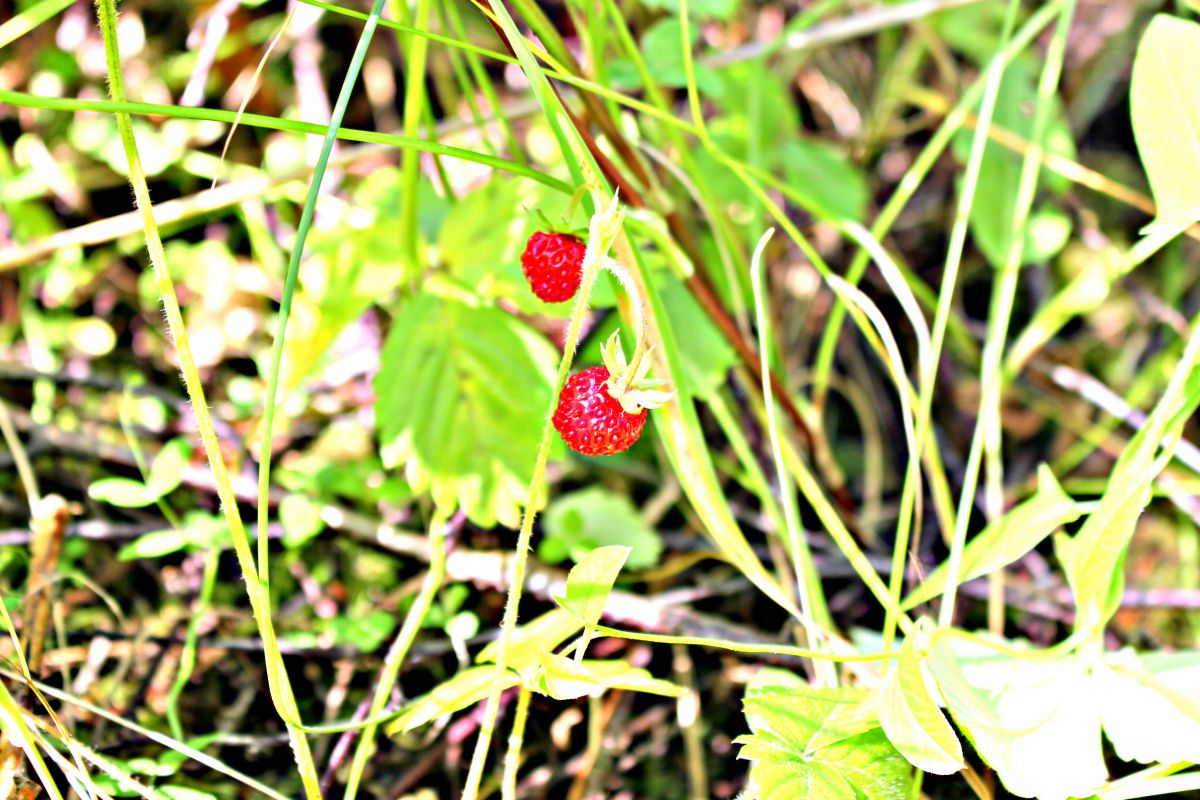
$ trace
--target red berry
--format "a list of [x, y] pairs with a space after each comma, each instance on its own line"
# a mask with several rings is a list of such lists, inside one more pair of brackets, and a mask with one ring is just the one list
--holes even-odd
[[579, 288], [582, 275], [582, 263], [586, 247], [579, 238], [569, 234], [536, 232], [529, 239], [521, 256], [522, 269], [534, 294], [544, 302], [557, 303], [571, 299]]
[[584, 370], [570, 377], [561, 391], [557, 408], [551, 420], [562, 438], [571, 449], [589, 456], [610, 455], [625, 451], [634, 444], [641, 435], [647, 416], [647, 410], [643, 409], [637, 414], [629, 414], [610, 393], [606, 384], [611, 374], [605, 366], [595, 366]]

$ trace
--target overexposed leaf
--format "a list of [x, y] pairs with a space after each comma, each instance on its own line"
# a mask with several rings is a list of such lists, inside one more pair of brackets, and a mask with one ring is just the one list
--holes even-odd
[[1200, 23], [1158, 13], [1143, 34], [1134, 62], [1130, 87], [1130, 105], [1132, 124], [1140, 156], [1158, 208], [1154, 225], [1174, 226], [1200, 220]]
[[584, 556], [569, 572], [564, 596], [554, 598], [560, 606], [575, 615], [585, 627], [590, 628], [599, 623], [614, 583], [630, 552], [629, 547], [614, 545], [594, 549]]
[[[474, 667], [464, 670], [406, 706], [401, 714], [389, 723], [386, 730], [389, 734], [411, 730], [436, 718], [462, 709], [487, 697], [491, 689], [496, 670], [493, 665]], [[521, 678], [514, 672], [507, 670], [501, 680], [505, 689], [518, 685]]]
[[[564, 609], [556, 608], [545, 613], [530, 622], [521, 625], [511, 634], [506, 659], [506, 664], [519, 673], [538, 663], [541, 652], [555, 648], [568, 638], [581, 630], [583, 626], [574, 614]], [[499, 640], [493, 640], [476, 657], [476, 663], [495, 662], [499, 649]]]
[[[1057, 528], [1079, 518], [1081, 511], [1072, 498], [1064, 492], [1047, 465], [1042, 464], [1038, 471], [1038, 489], [1032, 496], [1013, 508], [974, 537], [963, 550], [960, 583], [965, 582], [1011, 563], [1028, 553]], [[944, 563], [938, 568], [904, 600], [901, 607], [907, 610], [930, 600], [944, 592], [948, 568]]]
[[738, 737], [735, 742], [743, 746], [738, 756], [752, 761], [747, 791], [749, 796], [767, 800], [775, 798], [832, 798], [836, 800], [900, 800], [907, 797], [912, 785], [912, 769], [877, 726], [852, 734], [862, 726], [856, 720], [844, 736], [828, 733], [832, 720], [853, 720], [856, 715], [848, 710], [869, 700], [868, 691], [854, 688], [823, 689], [770, 686], [748, 692], [742, 704], [752, 733]]
[[878, 711], [880, 723], [889, 740], [910, 763], [923, 771], [943, 775], [953, 774], [964, 768], [962, 748], [957, 736], [933, 698], [922, 671], [921, 656], [911, 636], [902, 645], [899, 656], [881, 686]]
[[1079, 655], [1056, 659], [1025, 659], [1002, 655], [984, 646], [942, 639], [926, 659], [956, 724], [967, 734], [981, 758], [994, 769], [1007, 790], [1020, 797], [1059, 800], [1092, 795], [1108, 778], [1101, 746], [1099, 705], [1087, 667]]
[[1118, 756], [1126, 761], [1174, 763], [1181, 762], [1200, 763], [1200, 652], [1135, 654], [1131, 650], [1108, 655], [1105, 661], [1095, 667], [1094, 676], [1104, 730]]

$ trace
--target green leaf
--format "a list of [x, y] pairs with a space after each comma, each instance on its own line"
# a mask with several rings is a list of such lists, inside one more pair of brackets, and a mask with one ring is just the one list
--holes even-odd
[[[1038, 470], [1038, 488], [1034, 494], [989, 525], [969, 542], [963, 551], [960, 583], [991, 572], [1015, 561], [1029, 552], [1057, 528], [1078, 519], [1082, 512], [1072, 498], [1064, 492], [1048, 466], [1042, 464]], [[907, 610], [926, 602], [944, 592], [948, 565], [942, 564], [902, 603], [902, 608]]]
[[[534, 620], [518, 627], [511, 635], [505, 662], [514, 670], [522, 672], [538, 663], [541, 652], [557, 648], [563, 641], [579, 632], [583, 626], [573, 613], [558, 607], [545, 613]], [[499, 646], [499, 639], [489, 643], [476, 657], [476, 663], [487, 663], [496, 661]]]
[[[1114, 465], [1098, 506], [1073, 538], [1059, 537], [1056, 541], [1067, 579], [1076, 600], [1076, 629], [1100, 628], [1116, 613], [1124, 581], [1123, 567], [1125, 555], [1139, 518], [1150, 499], [1154, 480], [1170, 461], [1174, 447], [1185, 425], [1200, 404], [1200, 327], [1193, 332], [1165, 390], [1144, 424], [1130, 440]], [[1168, 447], [1160, 454], [1160, 444], [1165, 442]]]
[[[1012, 241], [1013, 218], [1019, 187], [1023, 156], [989, 139], [985, 148], [969, 223], [974, 241], [989, 262], [997, 269], [1003, 265]], [[1033, 110], [1038, 102], [1035, 70], [1023, 62], [1013, 62], [1004, 72], [994, 116], [994, 125], [1028, 140], [1033, 134]], [[1069, 240], [1070, 220], [1061, 210], [1050, 205], [1032, 208], [1026, 228], [1020, 264], [1044, 261], [1056, 255]], [[1047, 128], [1045, 145], [1048, 152], [1074, 160], [1075, 149], [1069, 126], [1059, 100], [1053, 98], [1054, 108]], [[973, 132], [964, 130], [954, 140], [955, 153], [964, 160], [970, 149]], [[1065, 191], [1065, 186], [1057, 176], [1047, 175], [1040, 181], [1058, 193]]]
[[643, 692], [672, 697], [680, 696], [684, 691], [668, 681], [654, 678], [648, 671], [630, 665], [621, 660], [585, 660], [581, 663], [561, 655], [548, 652], [542, 652], [540, 667], [529, 688], [558, 700], [569, 700], [587, 696], [597, 696], [609, 689], [618, 689]]
[[185, 515], [181, 531], [172, 528], [149, 532], [139, 537], [123, 547], [118, 552], [118, 558], [122, 560], [131, 560], [141, 558], [156, 558], [191, 547], [199, 549], [230, 547], [229, 529], [223, 518], [211, 515], [201, 511], [191, 511]]
[[[667, 16], [652, 24], [642, 35], [640, 46], [647, 68], [661, 86], [679, 88], [686, 86], [686, 77], [682, 49], [682, 26], [678, 16]], [[713, 70], [696, 64], [696, 82], [704, 95], [719, 95], [723, 86]], [[700, 36], [699, 26], [691, 25], [690, 31], [693, 47]], [[631, 69], [618, 67], [616, 74], [637, 74]]]
[[1135, 139], [1157, 205], [1157, 215], [1153, 225], [1174, 226], [1200, 220], [1200, 59], [1200, 23], [1158, 13], [1143, 34], [1134, 62], [1130, 88], [1130, 108]]
[[1055, 660], [1009, 657], [980, 645], [943, 639], [936, 645], [926, 661], [958, 726], [967, 734], [981, 758], [995, 770], [1008, 791], [1018, 796], [1054, 800], [1090, 796], [1108, 779], [1101, 746], [1099, 707], [1095, 688], [1079, 655]]
[[513, 528], [519, 524], [521, 507], [541, 499], [529, 496], [529, 486], [552, 389], [557, 357], [549, 343], [521, 321], [498, 309], [420, 293], [402, 308], [385, 343], [380, 371], [375, 380], [377, 424], [384, 466], [403, 466], [414, 492], [431, 491], [435, 503], [444, 510], [461, 506], [473, 523], [487, 528], [498, 521]]
[[184, 470], [191, 456], [192, 449], [184, 438], [176, 438], [167, 442], [160, 450], [150, 467], [146, 483], [147, 494], [157, 500], [175, 490], [182, 482]]
[[111, 477], [97, 480], [91, 483], [88, 488], [89, 497], [97, 501], [124, 508], [140, 508], [153, 504], [157, 498], [150, 493], [142, 482], [120, 477]]
[[[787, 688], [769, 687], [747, 693], [742, 704], [752, 733], [738, 737], [735, 742], [742, 745], [739, 757], [752, 761], [746, 795], [764, 800], [787, 797], [810, 797], [825, 800], [903, 800], [911, 792], [912, 774], [908, 764], [877, 726], [861, 732], [861, 720], [850, 710], [869, 701], [869, 692], [857, 688], [815, 689], [805, 685]], [[845, 736], [831, 736], [826, 729], [835, 720], [843, 720]]]
[[278, 513], [280, 522], [284, 530], [282, 541], [284, 546], [289, 549], [301, 547], [320, 533], [326, 525], [321, 517], [321, 505], [302, 494], [288, 494], [280, 503]]
[[777, 155], [781, 162], [792, 191], [788, 196], [816, 216], [828, 219], [845, 219], [861, 221], [865, 218], [869, 194], [866, 178], [862, 171], [836, 147], [824, 141], [813, 139], [790, 138], [777, 146]]
[[[494, 666], [488, 665], [468, 668], [440, 684], [433, 690], [409, 704], [386, 728], [387, 733], [392, 734], [411, 730], [441, 716], [453, 713], [485, 698], [490, 692], [496, 670]], [[521, 678], [514, 672], [507, 670], [502, 678], [502, 684], [506, 689], [520, 684]]]
[[[623, 545], [631, 548], [626, 566], [635, 570], [648, 569], [658, 564], [662, 546], [658, 533], [646, 524], [629, 498], [600, 487], [590, 488], [563, 495], [552, 501], [542, 518], [544, 534], [538, 550], [540, 558], [549, 563], [555, 563], [568, 556], [578, 562], [590, 551], [600, 546], [611, 545]], [[563, 555], [558, 558], [549, 558], [556, 550]]]
[[1200, 652], [1136, 654], [1130, 650], [1107, 655], [1104, 661], [1094, 668], [1096, 698], [1101, 698], [1100, 713], [1104, 730], [1118, 756], [1127, 761], [1173, 763], [1181, 762], [1200, 763]]
[[[679, 281], [670, 281], [661, 289], [661, 298], [669, 323], [674, 330], [687, 331], [688, 335], [679, 343], [683, 372], [693, 393], [702, 398], [709, 396], [725, 384], [729, 370], [739, 362], [736, 352], [698, 303], [693, 294]], [[631, 569], [640, 569], [632, 563], [639, 555], [635, 552], [631, 558]]]
[[[705, 20], [712, 19], [726, 21], [733, 17], [738, 7], [738, 0], [688, 0], [688, 12], [689, 16], [699, 20]], [[644, 6], [651, 9], [659, 9], [678, 14], [681, 8], [681, 0], [642, 0]]]
[[956, 773], [965, 767], [961, 745], [956, 734], [945, 718], [931, 694], [931, 688], [922, 669], [922, 654], [917, 650], [914, 639], [922, 635], [919, 628], [917, 632], [907, 638], [902, 646], [896, 663], [890, 670], [882, 685], [879, 707], [880, 723], [889, 740], [910, 763], [923, 771], [943, 775]]
[[586, 554], [568, 573], [564, 597], [553, 597], [562, 608], [570, 612], [587, 628], [595, 627], [602, 615], [614, 583], [629, 555], [630, 547], [613, 545], [598, 548]]

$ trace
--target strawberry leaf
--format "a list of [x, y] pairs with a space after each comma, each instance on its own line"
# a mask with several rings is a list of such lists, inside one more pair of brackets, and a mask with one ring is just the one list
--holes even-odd
[[477, 526], [518, 525], [521, 507], [530, 502], [529, 485], [551, 395], [556, 356], [550, 344], [514, 316], [488, 306], [479, 307], [426, 293], [416, 296], [401, 309], [385, 344], [375, 385], [377, 396], [377, 425], [383, 463], [387, 467], [403, 467], [414, 492], [430, 491], [436, 504], [443, 509], [462, 508]]

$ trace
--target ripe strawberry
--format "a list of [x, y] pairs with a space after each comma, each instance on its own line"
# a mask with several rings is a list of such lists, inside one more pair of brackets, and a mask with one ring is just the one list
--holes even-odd
[[627, 412], [609, 392], [608, 384], [610, 373], [606, 366], [596, 366], [584, 370], [570, 377], [561, 391], [558, 406], [552, 419], [555, 428], [570, 448], [585, 455], [596, 456], [623, 452], [633, 445], [641, 435], [648, 412], [644, 407], [636, 414]]
[[621, 348], [618, 333], [614, 332], [602, 349], [604, 365], [586, 369], [570, 377], [560, 393], [558, 405], [552, 419], [555, 428], [570, 448], [585, 455], [610, 455], [628, 450], [641, 435], [650, 408], [661, 407], [674, 393], [662, 390], [667, 381], [646, 378], [650, 365], [648, 350], [639, 349], [634, 358], [635, 363], [627, 363]]
[[582, 263], [586, 247], [578, 237], [568, 234], [538, 231], [530, 237], [521, 256], [522, 269], [533, 293], [544, 302], [559, 303], [571, 299], [578, 290], [582, 276]]

